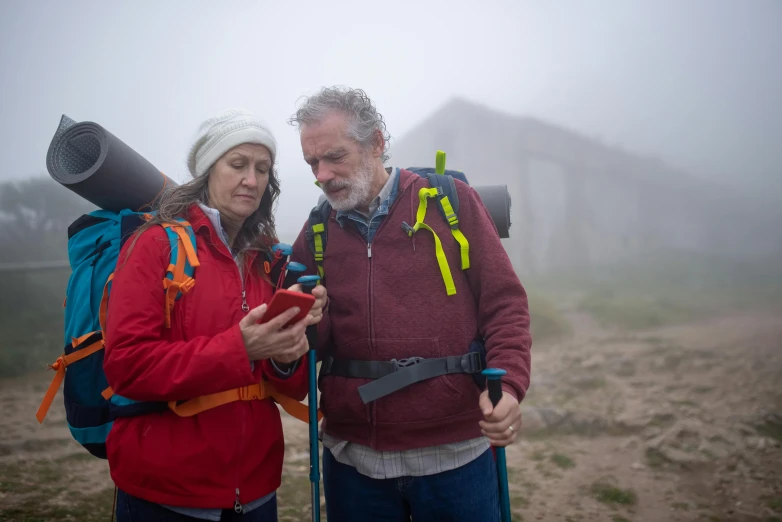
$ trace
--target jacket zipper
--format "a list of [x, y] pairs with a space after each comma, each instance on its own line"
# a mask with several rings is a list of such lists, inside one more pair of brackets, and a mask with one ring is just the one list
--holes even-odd
[[[367, 286], [368, 290], [368, 306], [367, 310], [368, 316], [368, 322], [369, 336], [371, 351], [376, 353], [374, 335], [372, 321], [372, 256], [371, 243], [367, 242], [368, 276], [368, 282]], [[375, 407], [374, 403], [370, 403], [370, 446], [374, 446], [376, 440], [375, 429]]]
[[[239, 474], [241, 459], [237, 465], [235, 477], [236, 488], [235, 495], [234, 511], [238, 514], [243, 514], [243, 507], [240, 501]], [[249, 307], [246, 298], [245, 280], [243, 276], [242, 271], [238, 264], [234, 262], [237, 268], [237, 272], [239, 276], [241, 286], [242, 304], [242, 310], [245, 314], [249, 312]], [[241, 414], [241, 435], [239, 440], [240, 456], [243, 452], [246, 419], [246, 408], [240, 408]], [[252, 368], [254, 369], [254, 364], [252, 364]]]
[[[217, 246], [218, 251], [222, 251], [222, 254], [227, 256], [233, 263], [237, 270], [241, 287], [242, 304], [241, 309], [246, 314], [249, 310], [249, 306], [247, 302], [245, 282], [241, 269], [231, 253], [227, 245], [223, 243], [224, 250]], [[236, 484], [235, 493], [234, 511], [239, 514], [243, 513], [243, 507], [240, 501], [239, 472], [241, 461], [236, 466], [234, 475]], [[243, 450], [246, 421], [246, 409], [241, 407], [241, 420], [242, 426], [240, 434], [239, 447]], [[241, 450], [239, 454], [241, 455]]]
[[[367, 283], [368, 292], [367, 296], [368, 300], [368, 305], [367, 309], [370, 350], [376, 353], [372, 319], [372, 243], [367, 241], [368, 277], [368, 285]], [[403, 188], [400, 186], [394, 202], [389, 209], [386, 215], [376, 231], [374, 237], [375, 239], [391, 218], [394, 211], [407, 187]], [[370, 410], [370, 444], [374, 445], [376, 438], [376, 424], [375, 419], [376, 409], [376, 405], [373, 401], [369, 406]], [[364, 240], [360, 233], [353, 227], [352, 233], [360, 239]], [[337, 219], [331, 218], [335, 221]], [[371, 226], [371, 219], [369, 224]]]
[[[238, 473], [239, 473], [239, 465], [237, 465], [235, 479], [236, 484], [234, 510], [238, 514], [243, 514], [243, 507], [240, 501], [240, 493]], [[244, 453], [243, 452], [243, 447], [245, 431], [246, 419], [246, 408], [242, 408], [241, 430], [240, 445], [240, 454]]]
[[[242, 304], [241, 309], [246, 314], [249, 310], [249, 306], [246, 299], [246, 293], [245, 280], [243, 276], [241, 268], [228, 249], [227, 254], [236, 267], [241, 287]], [[234, 511], [238, 514], [243, 514], [243, 507], [240, 500], [239, 473], [241, 462], [236, 464], [235, 473], [235, 485], [236, 483], [235, 494]], [[241, 408], [241, 429], [239, 442], [240, 456], [243, 450], [245, 430], [246, 420], [246, 408]], [[227, 252], [223, 252], [225, 256]]]

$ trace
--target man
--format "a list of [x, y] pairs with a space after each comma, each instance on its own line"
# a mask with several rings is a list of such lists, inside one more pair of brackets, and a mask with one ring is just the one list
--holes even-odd
[[[530, 381], [530, 322], [526, 294], [513, 269], [487, 210], [471, 186], [455, 181], [459, 202], [459, 228], [469, 242], [469, 268], [462, 270], [460, 245], [438, 211], [436, 200], [430, 198], [422, 227], [415, 228], [422, 189], [430, 189], [427, 179], [402, 168], [384, 167], [389, 138], [382, 117], [362, 90], [328, 87], [306, 100], [290, 121], [299, 127], [303, 155], [332, 208], [324, 225], [327, 242], [321, 266], [330, 299], [319, 327], [319, 357], [323, 362], [320, 385], [321, 393], [324, 486], [328, 519], [342, 522], [427, 520], [476, 522], [499, 520], [498, 482], [491, 444], [504, 447], [514, 441], [521, 426], [520, 403]], [[476, 340], [485, 342], [486, 367], [504, 368], [503, 397], [495, 408], [475, 380], [476, 360], [469, 352]], [[316, 270], [316, 262], [310, 247], [313, 232], [308, 222], [294, 244], [293, 258]], [[430, 365], [447, 356], [452, 370], [399, 387], [392, 380], [417, 375]], [[437, 234], [450, 269], [453, 291], [446, 291], [448, 277], [441, 264], [432, 231]], [[385, 383], [370, 392], [362, 385]]]

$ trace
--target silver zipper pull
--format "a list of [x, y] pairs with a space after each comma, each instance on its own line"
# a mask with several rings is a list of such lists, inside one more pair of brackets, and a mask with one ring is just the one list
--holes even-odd
[[369, 243], [367, 243], [368, 258], [371, 258], [372, 256], [371, 244]]
[[237, 488], [236, 491], [236, 498], [234, 506], [234, 511], [239, 514], [243, 513], [243, 508], [239, 500], [239, 488]]
[[[249, 310], [249, 307], [246, 301], [246, 291], [242, 290], [242, 309], [246, 314]], [[238, 495], [238, 491], [237, 489], [237, 493]]]

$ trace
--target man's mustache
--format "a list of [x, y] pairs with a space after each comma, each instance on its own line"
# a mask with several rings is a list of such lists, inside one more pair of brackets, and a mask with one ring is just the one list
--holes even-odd
[[340, 189], [350, 187], [350, 182], [346, 180], [332, 180], [321, 184], [322, 189], [327, 192], [335, 191]]

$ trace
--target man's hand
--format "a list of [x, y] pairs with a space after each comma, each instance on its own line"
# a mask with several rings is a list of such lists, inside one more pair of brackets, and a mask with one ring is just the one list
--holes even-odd
[[[312, 290], [312, 294], [316, 299], [308, 315], [307, 321], [307, 325], [314, 325], [319, 323], [322, 319], [323, 315], [323, 311], [328, 301], [327, 292], [325, 287], [321, 285], [317, 285]], [[301, 284], [296, 283], [287, 290], [299, 292], [303, 291]]]
[[479, 406], [484, 414], [485, 420], [478, 422], [484, 435], [489, 439], [493, 446], [505, 447], [511, 444], [515, 441], [518, 432], [521, 428], [521, 412], [518, 402], [513, 395], [503, 391], [502, 397], [495, 408], [489, 398], [488, 390], [484, 390], [479, 399]]

